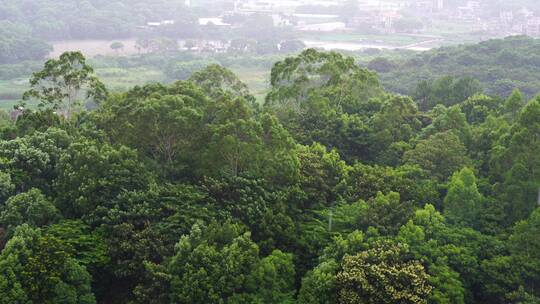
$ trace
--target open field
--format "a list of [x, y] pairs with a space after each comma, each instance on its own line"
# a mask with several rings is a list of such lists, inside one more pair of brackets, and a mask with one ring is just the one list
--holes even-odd
[[[137, 85], [141, 85], [152, 82], [162, 82], [166, 79], [162, 72], [157, 70], [142, 67], [140, 68], [132, 68], [128, 69], [114, 68], [97, 68], [96, 73], [101, 80], [106, 83], [109, 90], [113, 92], [125, 91]], [[24, 78], [18, 78], [11, 80], [0, 80], [0, 108], [7, 109], [12, 109], [14, 104], [20, 99], [24, 91], [28, 90], [28, 79]]]
[[249, 87], [251, 93], [256, 97], [258, 102], [262, 103], [268, 91], [269, 87], [270, 74], [270, 70], [266, 70], [261, 68], [250, 68], [242, 67], [234, 68], [234, 67], [230, 69]]
[[19, 101], [15, 100], [0, 100], [0, 109], [8, 111], [8, 112], [13, 109], [13, 108], [17, 103]]
[[[142, 67], [140, 68], [125, 69], [117, 68], [102, 68], [96, 69], [97, 76], [105, 83], [111, 92], [118, 92], [125, 91], [137, 85], [143, 85], [147, 83], [158, 82], [165, 82], [166, 78], [162, 72], [157, 70]], [[270, 71], [262, 68], [234, 67], [231, 68], [240, 79], [247, 84], [252, 94], [256, 97], [258, 102], [262, 103], [268, 90], [269, 84]], [[15, 80], [0, 81], [0, 109], [11, 110], [18, 101], [23, 92], [28, 88], [26, 79], [19, 79]]]
[[0, 80], [0, 108], [7, 109], [12, 109], [14, 104], [21, 98], [22, 94], [28, 87], [28, 80], [19, 78], [18, 79], [6, 80]]
[[154, 82], [165, 82], [165, 75], [160, 70], [141, 67], [139, 68], [131, 68], [127, 69], [117, 68], [100, 68], [96, 69], [96, 74], [103, 82], [107, 84], [109, 90], [113, 92], [125, 91], [137, 85], [142, 85]]
[[[128, 55], [137, 54], [138, 52], [135, 46], [135, 39], [125, 39], [123, 40], [81, 40], [61, 41], [51, 42], [54, 50], [50, 53], [49, 57], [53, 58], [58, 56], [67, 51], [81, 51], [86, 57], [93, 57], [99, 55]], [[111, 49], [110, 46], [114, 42], [120, 42], [124, 44], [124, 48], [118, 52]]]

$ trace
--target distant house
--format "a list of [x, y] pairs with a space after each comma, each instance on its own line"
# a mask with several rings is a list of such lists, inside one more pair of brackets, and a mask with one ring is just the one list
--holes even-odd
[[382, 22], [382, 21], [377, 12], [373, 11], [362, 11], [362, 12], [358, 14], [354, 17], [349, 20], [348, 22], [348, 26], [354, 28], [362, 27], [366, 25], [370, 25], [374, 27], [379, 26]]
[[458, 8], [458, 18], [464, 20], [471, 20], [475, 18], [475, 13], [473, 8], [468, 6], [461, 6], [459, 7]]
[[308, 14], [296, 13], [292, 15], [295, 17], [301, 19], [303, 18], [312, 20], [315, 19], [338, 19], [339, 17], [339, 15], [331, 14]]
[[392, 28], [395, 21], [401, 17], [401, 15], [396, 12], [392, 11], [386, 11], [388, 12], [383, 12], [381, 13], [382, 23], [384, 27], [385, 30], [388, 30]]
[[540, 37], [540, 17], [535, 17], [527, 20], [527, 22], [525, 26], [525, 33], [530, 36], [536, 37]]
[[198, 23], [199, 21], [199, 25], [204, 26], [213, 25], [217, 26], [221, 26], [226, 27], [231, 26], [231, 24], [225, 23], [221, 17], [213, 17], [209, 18], [199, 18]]
[[393, 26], [395, 21], [401, 18], [401, 15], [394, 9], [385, 9], [383, 10], [365, 10], [359, 11], [355, 17], [351, 18], [348, 22], [348, 26], [352, 28], [359, 28], [364, 29], [369, 28], [384, 32], [389, 32], [393, 31]]
[[444, 8], [444, 0], [434, 0], [435, 2], [435, 8], [438, 10], [443, 10]]
[[325, 7], [335, 7], [339, 5], [339, 2], [330, 0], [329, 1], [313, 0], [245, 0], [243, 1], [235, 1], [235, 11], [237, 12], [242, 11], [246, 12], [263, 13], [275, 13], [286, 14], [290, 15], [295, 13], [298, 7], [306, 5], [313, 5]]
[[523, 17], [524, 18], [528, 18], [533, 17], [534, 13], [526, 8], [524, 8], [520, 9], [517, 13], [519, 15]]
[[189, 51], [199, 53], [223, 53], [227, 52], [230, 47], [230, 41], [210, 40], [191, 40], [189, 46], [184, 42], [183, 49]]
[[444, 0], [425, 0], [423, 1], [418, 1], [413, 4], [415, 9], [417, 13], [424, 14], [432, 14], [436, 12], [442, 11], [444, 8]]
[[505, 12], [500, 12], [500, 20], [505, 24], [511, 24], [514, 19], [514, 15], [512, 11], [503, 11]]
[[479, 12], [481, 8], [481, 6], [480, 2], [476, 1], [468, 1], [466, 5], [467, 6], [462, 6], [458, 7], [458, 18], [464, 20], [470, 20], [475, 19]]
[[294, 25], [290, 17], [286, 15], [282, 14], [272, 14], [271, 16], [272, 18], [274, 27], [282, 27]]
[[473, 9], [475, 11], [479, 10], [481, 7], [481, 5], [479, 1], [468, 1], [467, 3], [467, 7], [469, 7]]
[[346, 24], [342, 22], [329, 22], [327, 23], [311, 24], [299, 26], [296, 28], [300, 31], [309, 31], [326, 32], [330, 32], [338, 30], [342, 30], [346, 29]]
[[420, 13], [428, 13], [430, 14], [434, 12], [436, 4], [432, 1], [419, 1], [414, 4], [415, 6], [416, 11]]
[[526, 33], [526, 29], [524, 24], [520, 23], [512, 25], [511, 30], [512, 32], [520, 34], [524, 34]]
[[174, 25], [175, 23], [175, 21], [173, 20], [162, 20], [164, 21], [159, 21], [147, 22], [146, 26], [152, 28], [160, 27], [166, 25]]

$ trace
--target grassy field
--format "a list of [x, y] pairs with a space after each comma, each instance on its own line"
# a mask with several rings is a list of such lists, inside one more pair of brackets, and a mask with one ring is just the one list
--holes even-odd
[[[154, 82], [166, 82], [167, 80], [163, 72], [155, 69], [141, 67], [128, 69], [116, 68], [100, 68], [96, 69], [96, 74], [107, 86], [110, 91], [115, 92], [120, 92], [128, 90], [137, 85], [142, 85]], [[239, 77], [243, 81], [247, 84], [251, 92], [256, 96], [258, 101], [262, 102], [267, 92], [269, 84], [270, 71], [262, 68], [238, 67], [231, 68]], [[0, 81], [0, 108], [10, 110], [15, 105], [22, 95], [24, 91], [28, 89], [28, 80], [23, 78], [18, 79]]]
[[[98, 76], [107, 86], [110, 91], [114, 92], [125, 91], [137, 85], [141, 85], [152, 82], [162, 82], [165, 80], [165, 76], [160, 71], [147, 68], [134, 68], [130, 69], [110, 68], [97, 68], [96, 72]], [[16, 78], [18, 79], [6, 80], [0, 80], [0, 108], [7, 109], [12, 109], [14, 104], [20, 99], [24, 91], [28, 90], [28, 79], [24, 78]]]
[[12, 110], [17, 103], [19, 101], [15, 100], [0, 100], [0, 109], [5, 110], [8, 112]]
[[260, 68], [234, 67], [230, 69], [249, 87], [252, 94], [256, 97], [258, 102], [262, 103], [269, 89], [270, 71]]
[[[129, 55], [139, 53], [135, 47], [136, 39], [125, 39], [123, 40], [83, 40], [61, 41], [52, 42], [53, 52], [48, 56], [52, 58], [60, 56], [63, 52], [70, 51], [80, 51], [88, 57], [92, 57], [98, 55]], [[110, 45], [114, 42], [121, 42], [125, 47], [119, 51], [111, 50]]]
[[[112, 92], [125, 91], [137, 85], [143, 85], [147, 83], [158, 82], [167, 82], [167, 78], [162, 71], [155, 69], [141, 67], [139, 68], [124, 69], [118, 68], [102, 68], [95, 70], [98, 76], [108, 87]], [[238, 66], [230, 68], [241, 80], [247, 84], [251, 92], [259, 99], [263, 99], [267, 92], [269, 84], [270, 71], [262, 68]]]
[[164, 82], [166, 78], [162, 72], [156, 69], [140, 67], [141, 68], [120, 69], [122, 68], [102, 68], [96, 69], [96, 73], [103, 83], [105, 83], [110, 91], [117, 92], [125, 91], [137, 85], [142, 85], [154, 82]]
[[20, 79], [4, 80], [0, 80], [0, 109], [10, 110], [14, 108], [13, 107], [20, 99], [24, 91], [26, 91], [28, 87], [28, 79]]
[[0, 100], [6, 100], [19, 99], [22, 94], [28, 87], [28, 80], [23, 78], [17, 78], [19, 79], [4, 80], [0, 80]]

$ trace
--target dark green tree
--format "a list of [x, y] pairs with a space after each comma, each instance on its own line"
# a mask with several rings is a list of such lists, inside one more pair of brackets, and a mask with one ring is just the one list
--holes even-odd
[[504, 111], [510, 120], [510, 121], [514, 121], [517, 117], [520, 111], [526, 104], [525, 98], [523, 96], [520, 90], [519, 89], [515, 89], [512, 93], [506, 100], [503, 105], [503, 107]]
[[50, 128], [43, 132], [33, 132], [32, 134], [6, 141], [0, 141], [0, 168], [4, 171], [10, 174], [12, 182], [17, 192], [24, 192], [32, 188], [40, 189], [46, 195], [52, 195], [52, 183], [57, 175], [56, 167], [65, 150], [69, 145], [72, 139], [66, 131], [54, 128]]
[[464, 168], [460, 171], [455, 173], [451, 179], [448, 188], [448, 192], [444, 200], [444, 215], [449, 221], [449, 222], [470, 227], [478, 227], [479, 223], [479, 219], [485, 203], [485, 199], [478, 190], [476, 178], [472, 170], [468, 168]]
[[108, 144], [96, 142], [88, 139], [84, 139], [72, 143], [58, 163], [59, 174], [54, 183], [54, 187], [57, 194], [55, 203], [65, 216], [69, 218], [87, 216], [91, 216], [97, 208], [109, 202], [123, 192], [148, 189], [155, 183], [152, 175], [140, 161], [135, 151], [123, 146], [115, 148]]
[[[176, 246], [176, 253], [171, 260], [167, 271], [171, 277], [171, 301], [182, 303], [206, 303], [216, 301], [225, 301], [234, 303], [253, 302], [264, 303], [285, 302], [292, 301], [292, 290], [294, 270], [292, 264], [292, 256], [276, 251], [266, 258], [260, 259], [257, 245], [251, 241], [249, 233], [243, 233], [240, 226], [228, 223], [218, 228], [218, 224], [214, 223], [207, 227], [195, 225], [189, 235], [184, 235]], [[273, 275], [274, 279], [268, 281]]]
[[415, 148], [405, 153], [404, 158], [407, 163], [418, 165], [440, 181], [444, 181], [451, 176], [454, 172], [471, 163], [470, 159], [468, 158], [466, 148], [457, 135], [451, 131], [446, 132], [437, 133], [424, 140], [419, 141]]
[[2, 296], [0, 303], [76, 303], [91, 304], [96, 302], [90, 286], [91, 278], [86, 269], [75, 260], [69, 252], [67, 246], [59, 239], [42, 234], [40, 230], [31, 228], [27, 225], [22, 225], [17, 228], [12, 239], [8, 242], [0, 255], [0, 292]]
[[37, 189], [30, 189], [29, 191], [15, 195], [8, 199], [3, 207], [0, 207], [0, 226], [4, 227], [7, 231], [14, 231], [16, 227], [23, 224], [27, 224], [33, 227], [43, 227], [54, 223], [61, 218], [60, 213], [54, 205]]
[[507, 135], [500, 138], [493, 148], [491, 167], [492, 169], [491, 173], [496, 179], [502, 181], [502, 186], [499, 198], [506, 204], [507, 222], [509, 224], [521, 219], [525, 219], [536, 206], [537, 202], [538, 189], [540, 184], [540, 173], [537, 169], [540, 165], [540, 118], [540, 100], [534, 99], [529, 102], [525, 108], [523, 108]]

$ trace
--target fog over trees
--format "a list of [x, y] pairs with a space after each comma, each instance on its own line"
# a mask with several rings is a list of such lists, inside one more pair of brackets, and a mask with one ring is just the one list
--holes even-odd
[[540, 304], [540, 2], [532, 0], [114, 0], [0, 0], [0, 304], [81, 303], [160, 303], [483, 304]]

